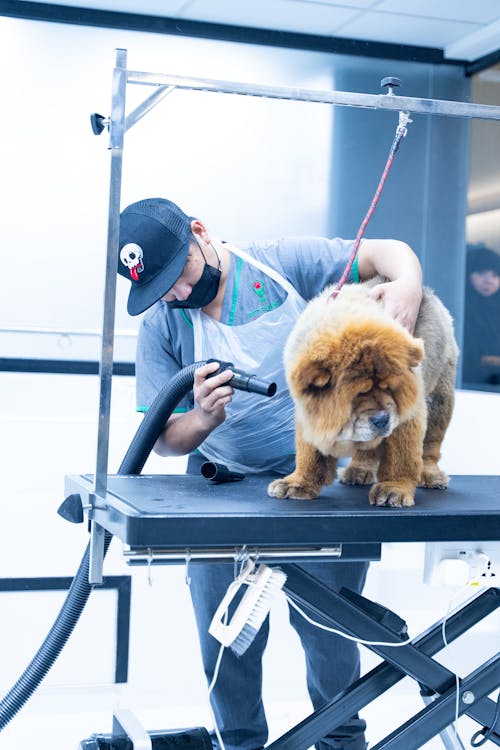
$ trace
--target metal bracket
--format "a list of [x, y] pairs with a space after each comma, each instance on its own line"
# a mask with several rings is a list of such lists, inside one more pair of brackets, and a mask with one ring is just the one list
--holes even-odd
[[154, 551], [149, 547], [145, 549], [140, 548], [124, 549], [123, 554], [127, 561], [136, 564], [147, 564], [149, 569], [152, 565], [164, 562], [185, 562], [188, 574], [189, 563], [198, 560], [234, 560], [241, 562], [248, 558], [263, 559], [291, 559], [316, 557], [321, 558], [334, 558], [338, 559], [342, 557], [343, 544], [336, 544], [329, 547], [301, 548], [277, 548], [273, 549], [243, 548], [244, 554], [240, 548], [214, 548], [190, 549], [167, 549], [155, 548]]
[[90, 551], [89, 574], [89, 584], [102, 584], [103, 574], [104, 548], [105, 528], [92, 519], [90, 533]]
[[113, 721], [112, 730], [113, 736], [119, 739], [128, 739], [132, 744], [132, 750], [152, 750], [152, 742], [150, 736], [140, 723], [136, 716], [130, 710], [124, 709], [116, 709], [113, 714]]
[[147, 565], [149, 576], [153, 565], [159, 565], [172, 564], [184, 562], [186, 566], [186, 577], [189, 578], [189, 565], [198, 561], [224, 562], [233, 560], [236, 564], [240, 564], [250, 558], [271, 564], [288, 561], [315, 561], [319, 559], [328, 560], [381, 560], [381, 545], [377, 543], [368, 543], [363, 545], [363, 553], [361, 557], [357, 545], [339, 543], [321, 547], [277, 547], [273, 548], [243, 547], [177, 548], [150, 548], [123, 546], [123, 556], [129, 565]]

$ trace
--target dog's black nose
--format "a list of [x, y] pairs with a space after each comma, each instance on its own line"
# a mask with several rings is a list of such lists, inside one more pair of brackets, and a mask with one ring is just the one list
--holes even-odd
[[387, 426], [389, 422], [389, 414], [385, 411], [380, 411], [371, 416], [370, 419], [371, 422], [376, 429], [382, 432]]

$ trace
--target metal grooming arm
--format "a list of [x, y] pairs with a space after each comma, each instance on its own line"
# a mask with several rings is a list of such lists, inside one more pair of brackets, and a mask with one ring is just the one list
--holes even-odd
[[[116, 292], [116, 278], [124, 133], [129, 129], [175, 89], [191, 90], [345, 106], [410, 112], [419, 114], [500, 120], [500, 107], [462, 102], [395, 96], [393, 91], [398, 79], [386, 78], [381, 83], [387, 87], [387, 93], [379, 95], [348, 92], [315, 90], [186, 77], [156, 73], [127, 70], [127, 50], [117, 49], [115, 53], [115, 66], [113, 72], [111, 110], [109, 119], [94, 112], [91, 116], [92, 129], [97, 136], [107, 127], [109, 131], [109, 148], [111, 152], [111, 163], [106, 270], [100, 375], [100, 390], [96, 464], [94, 489], [89, 498], [90, 507], [100, 506], [106, 494], [108, 462], [109, 422], [113, 360], [113, 336]], [[102, 580], [103, 544], [103, 530], [93, 521], [91, 532], [91, 554], [90, 583], [98, 583]], [[157, 89], [126, 117], [125, 111], [127, 84], [153, 86]]]
[[[391, 84], [387, 94], [379, 95], [268, 86], [166, 75], [127, 70], [127, 51], [116, 50], [110, 118], [92, 114], [92, 128], [97, 135], [108, 127], [111, 169], [100, 383], [99, 420], [95, 477], [68, 477], [67, 492], [78, 496], [91, 521], [91, 583], [101, 582], [105, 528], [128, 545], [130, 562], [170, 562], [240, 558], [248, 554], [287, 562], [312, 558], [378, 559], [381, 542], [500, 540], [500, 477], [455, 477], [447, 494], [418, 490], [416, 508], [403, 510], [369, 508], [365, 488], [344, 488], [337, 484], [325, 490], [320, 500], [309, 503], [273, 501], [265, 494], [266, 477], [249, 477], [242, 483], [218, 486], [216, 495], [201, 477], [111, 477], [107, 473], [116, 276], [124, 133], [176, 88], [229, 94], [446, 116], [500, 120], [500, 107], [462, 102], [395, 96]], [[386, 661], [269, 746], [269, 750], [304, 750], [407, 674], [426, 687], [436, 699], [378, 745], [377, 749], [406, 750], [440, 731], [454, 719], [454, 675], [431, 658], [442, 647], [441, 622], [407, 646], [396, 649], [377, 649]], [[335, 627], [374, 640], [397, 640], [398, 635], [381, 624], [362, 596], [356, 601], [341, 592], [335, 595], [291, 564], [287, 586], [288, 594]], [[491, 726], [496, 707], [486, 696], [500, 684], [500, 657], [496, 655], [461, 682], [459, 713], [465, 712], [482, 726]], [[449, 642], [500, 606], [499, 589], [489, 589], [449, 618], [447, 630]], [[131, 114], [125, 115], [126, 84], [157, 87]], [[496, 726], [489, 740], [500, 747], [500, 732]]]

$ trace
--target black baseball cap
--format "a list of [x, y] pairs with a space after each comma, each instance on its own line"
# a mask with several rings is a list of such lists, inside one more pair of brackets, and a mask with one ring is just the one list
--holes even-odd
[[138, 315], [153, 305], [173, 286], [183, 271], [188, 255], [192, 237], [191, 224], [193, 217], [189, 217], [173, 202], [160, 198], [152, 198], [136, 202], [125, 208], [121, 214], [120, 223], [118, 273], [132, 282], [126, 309], [130, 315]]

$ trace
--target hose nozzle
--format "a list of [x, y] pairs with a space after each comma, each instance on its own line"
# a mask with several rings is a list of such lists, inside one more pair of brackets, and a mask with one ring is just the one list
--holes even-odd
[[211, 480], [215, 484], [239, 481], [243, 480], [245, 475], [243, 473], [231, 471], [225, 465], [220, 463], [207, 461], [202, 464], [201, 469], [201, 473], [204, 478]]
[[270, 383], [263, 380], [254, 375], [248, 374], [241, 370], [235, 368], [231, 362], [222, 362], [216, 359], [208, 359], [206, 363], [215, 362], [219, 362], [220, 367], [214, 372], [207, 377], [212, 377], [228, 369], [233, 372], [233, 376], [229, 382], [230, 386], [236, 389], [247, 391], [270, 397], [274, 396], [277, 390], [276, 383]]

